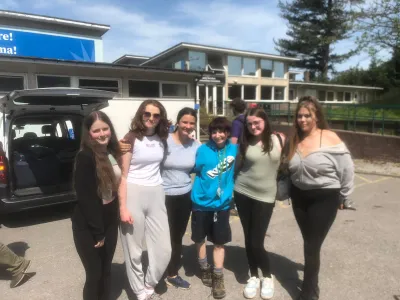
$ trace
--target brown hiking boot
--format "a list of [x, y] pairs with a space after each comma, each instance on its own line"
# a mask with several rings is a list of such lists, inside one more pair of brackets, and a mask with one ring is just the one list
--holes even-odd
[[209, 264], [208, 267], [203, 269], [204, 268], [200, 268], [201, 272], [201, 278], [202, 282], [205, 286], [210, 287], [212, 286], [212, 274], [211, 267]]
[[221, 299], [225, 297], [226, 296], [226, 292], [224, 284], [224, 275], [222, 274], [217, 274], [213, 273], [212, 276], [212, 293], [214, 298], [217, 299]]

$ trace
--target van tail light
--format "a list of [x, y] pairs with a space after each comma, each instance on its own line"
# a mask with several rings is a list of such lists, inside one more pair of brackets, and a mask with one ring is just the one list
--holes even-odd
[[6, 162], [5, 157], [4, 155], [0, 155], [0, 183], [7, 184], [7, 177]]

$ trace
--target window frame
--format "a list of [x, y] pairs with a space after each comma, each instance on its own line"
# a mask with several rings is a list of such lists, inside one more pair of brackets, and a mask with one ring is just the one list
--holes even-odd
[[[27, 79], [28, 74], [26, 73], [2, 72], [0, 72], [0, 76], [3, 77], [22, 77], [23, 79], [23, 88], [24, 90], [28, 88], [28, 84]], [[1, 91], [0, 89], [0, 97], [1, 95], [5, 95], [9, 93], [11, 92], [9, 91]]]
[[[38, 83], [38, 76], [56, 77], [58, 77], [69, 78], [70, 80], [70, 86], [68, 87], [73, 87], [73, 77], [75, 76], [61, 75], [46, 74], [42, 73], [36, 73], [35, 76], [35, 80], [36, 88], [39, 88]], [[78, 87], [79, 85], [79, 79], [78, 81]]]
[[[184, 82], [170, 81], [159, 81], [160, 86], [159, 87], [160, 94], [160, 98], [165, 98], [174, 99], [172, 98], [181, 99], [185, 99], [190, 98], [190, 96], [189, 83]], [[185, 85], [186, 89], [186, 96], [164, 96], [162, 86], [164, 84], [174, 84]]]
[[128, 87], [128, 98], [140, 98], [138, 99], [144, 98], [148, 98], [148, 96], [130, 96], [129, 93], [129, 81], [135, 81], [150, 82], [154, 82], [158, 83], [159, 90], [158, 93], [158, 97], [150, 97], [153, 98], [161, 98], [161, 90], [160, 81], [158, 80], [149, 80], [141, 79], [129, 78], [127, 79]]
[[[89, 80], [103, 80], [108, 81], [106, 80], [113, 81], [117, 81], [118, 83], [118, 92], [114, 92], [117, 94], [121, 96], [122, 94], [122, 78], [116, 77], [97, 77], [79, 76], [74, 76], [76, 79], [76, 83], [78, 88], [81, 88], [79, 82], [80, 79]], [[71, 86], [73, 83], [73, 79], [71, 82]]]

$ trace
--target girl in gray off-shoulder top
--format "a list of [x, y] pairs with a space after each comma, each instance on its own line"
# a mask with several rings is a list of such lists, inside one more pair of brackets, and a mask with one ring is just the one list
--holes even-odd
[[301, 231], [304, 241], [305, 268], [304, 277], [300, 299], [319, 299], [319, 291], [318, 280], [320, 265], [320, 251], [325, 238], [336, 217], [341, 200], [347, 198], [353, 190], [354, 172], [354, 165], [349, 150], [336, 134], [328, 129], [321, 106], [315, 97], [305, 96], [300, 99], [295, 113], [294, 132], [285, 148], [285, 157], [288, 165], [291, 182], [291, 196], [294, 214]]

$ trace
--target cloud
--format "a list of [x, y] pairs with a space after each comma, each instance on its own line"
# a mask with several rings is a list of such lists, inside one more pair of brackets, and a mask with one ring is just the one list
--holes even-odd
[[[274, 4], [272, 8], [265, 4], [237, 3], [231, 1], [224, 0], [216, 2], [197, 1], [181, 2], [169, 8], [173, 11], [158, 18], [153, 13], [137, 9], [132, 4], [130, 10], [106, 3], [81, 3], [77, 5], [69, 5], [69, 13], [78, 20], [96, 22], [111, 25], [111, 29], [104, 37], [104, 52], [106, 61], [111, 61], [124, 54], [153, 55], [182, 41], [257, 51], [274, 52], [273, 38], [283, 37], [287, 28], [278, 15], [278, 10]], [[41, 0], [42, 5], [55, 5], [51, 1]], [[58, 7], [63, 5], [62, 1], [74, 1], [72, 0], [58, 0]]]
[[0, 9], [9, 10], [14, 10], [19, 8], [19, 5], [17, 1], [15, 0], [2, 0], [0, 3]]

